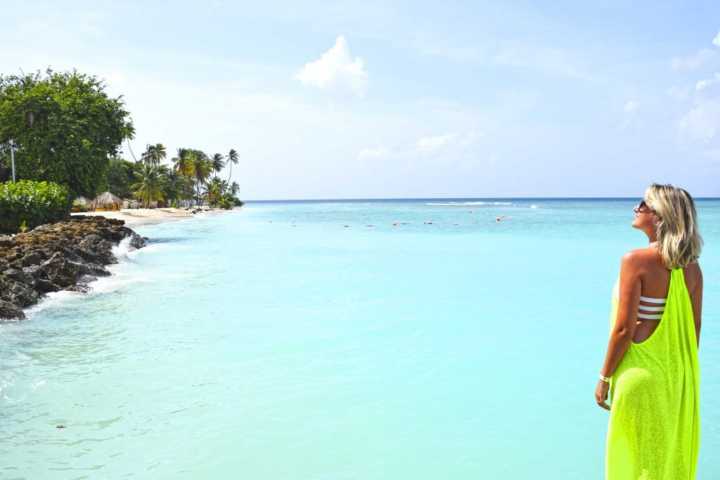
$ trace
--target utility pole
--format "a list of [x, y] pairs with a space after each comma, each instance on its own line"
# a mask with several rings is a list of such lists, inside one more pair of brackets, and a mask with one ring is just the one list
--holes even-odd
[[11, 158], [12, 174], [12, 178], [13, 184], [16, 180], [15, 169], [15, 161], [14, 157], [15, 145], [13, 140], [11, 139], [9, 143]]

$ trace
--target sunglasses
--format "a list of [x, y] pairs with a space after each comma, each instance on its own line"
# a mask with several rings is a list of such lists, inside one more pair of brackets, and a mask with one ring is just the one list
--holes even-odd
[[633, 208], [634, 213], [650, 213], [648, 212], [656, 213], [655, 210], [649, 207], [644, 199], [640, 201], [638, 205]]

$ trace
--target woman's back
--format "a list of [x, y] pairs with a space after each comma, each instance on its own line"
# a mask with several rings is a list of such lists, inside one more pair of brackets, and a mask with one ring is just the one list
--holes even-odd
[[[632, 252], [639, 257], [641, 288], [640, 296], [656, 299], [664, 299], [668, 296], [671, 273], [664, 265], [660, 254], [655, 246], [651, 246], [635, 250]], [[692, 262], [683, 269], [684, 280], [691, 298], [696, 334], [699, 340], [701, 321], [702, 273], [698, 262]], [[659, 325], [659, 321], [655, 319], [646, 319], [638, 318], [632, 341], [639, 344], [649, 338]], [[641, 299], [639, 312], [645, 310], [652, 311], [653, 307], [648, 308], [644, 305], [651, 305], [652, 300], [645, 301]], [[662, 312], [662, 307], [654, 307], [657, 311]], [[653, 302], [659, 304], [663, 302]]]

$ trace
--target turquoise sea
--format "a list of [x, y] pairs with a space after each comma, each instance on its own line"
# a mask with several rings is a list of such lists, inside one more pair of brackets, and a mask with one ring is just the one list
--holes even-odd
[[[97, 281], [91, 294], [58, 293], [33, 309], [25, 321], [0, 325], [0, 478], [5, 479], [355, 479], [602, 479], [608, 412], [595, 405], [594, 392], [607, 344], [611, 291], [623, 252], [648, 244], [645, 234], [631, 227], [635, 199], [535, 199], [254, 202], [228, 213], [135, 228], [153, 241], [147, 248], [131, 252], [121, 244], [114, 276]], [[697, 199], [699, 223], [706, 244], [701, 259], [705, 281], [701, 345], [701, 441], [698, 480], [720, 478], [720, 330], [720, 199]]]

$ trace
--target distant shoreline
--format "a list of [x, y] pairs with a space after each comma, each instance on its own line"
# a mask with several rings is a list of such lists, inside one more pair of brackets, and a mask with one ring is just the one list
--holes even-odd
[[186, 219], [198, 215], [215, 214], [230, 211], [224, 209], [203, 207], [186, 209], [182, 208], [145, 208], [82, 212], [72, 213], [71, 216], [102, 216], [108, 218], [124, 220], [126, 227], [134, 227], [161, 223]]

